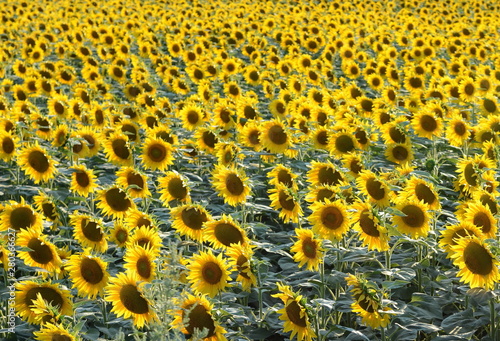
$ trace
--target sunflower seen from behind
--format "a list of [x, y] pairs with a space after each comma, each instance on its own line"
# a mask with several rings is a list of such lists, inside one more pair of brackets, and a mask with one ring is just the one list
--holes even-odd
[[105, 300], [112, 304], [111, 312], [116, 314], [117, 317], [121, 317], [125, 319], [131, 319], [135, 327], [140, 328], [157, 320], [157, 316], [150, 302], [144, 297], [144, 282], [138, 282], [135, 276], [128, 272], [120, 273], [115, 277], [111, 278], [105, 289]]
[[229, 266], [227, 262], [223, 257], [222, 252], [217, 256], [213, 254], [211, 250], [205, 252], [202, 251], [194, 255], [188, 262], [187, 268], [189, 273], [187, 279], [196, 293], [206, 294], [212, 298], [221, 291], [224, 291], [228, 284], [229, 275], [232, 270]]

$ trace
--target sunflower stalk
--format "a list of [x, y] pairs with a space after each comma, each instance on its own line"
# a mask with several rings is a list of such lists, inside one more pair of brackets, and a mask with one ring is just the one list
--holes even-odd
[[490, 300], [489, 302], [490, 314], [490, 335], [492, 340], [497, 340], [496, 326], [497, 321], [496, 320], [495, 302], [496, 300], [494, 295]]

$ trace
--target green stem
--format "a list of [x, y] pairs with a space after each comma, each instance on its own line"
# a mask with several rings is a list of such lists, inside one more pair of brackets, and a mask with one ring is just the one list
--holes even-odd
[[490, 335], [493, 340], [496, 340], [496, 318], [495, 303], [495, 299], [493, 296], [490, 300], [489, 304], [490, 306]]

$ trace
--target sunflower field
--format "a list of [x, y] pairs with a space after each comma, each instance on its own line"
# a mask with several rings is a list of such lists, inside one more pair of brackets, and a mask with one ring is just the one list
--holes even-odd
[[100, 340], [270, 340], [500, 340], [499, 232], [500, 90], [500, 3], [495, 0], [357, 0], [351, 1], [153, 0], [0, 0], [0, 112], [0, 339], [5, 340], [71, 341]]

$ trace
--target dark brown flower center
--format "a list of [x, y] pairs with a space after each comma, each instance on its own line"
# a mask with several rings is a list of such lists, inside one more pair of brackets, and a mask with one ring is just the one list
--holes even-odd
[[146, 300], [138, 290], [136, 286], [131, 284], [127, 284], [122, 286], [120, 290], [120, 300], [126, 309], [135, 314], [145, 314], [149, 312], [149, 308], [148, 303]]

